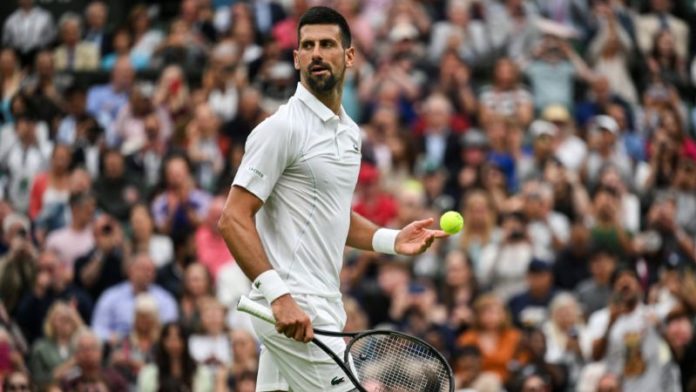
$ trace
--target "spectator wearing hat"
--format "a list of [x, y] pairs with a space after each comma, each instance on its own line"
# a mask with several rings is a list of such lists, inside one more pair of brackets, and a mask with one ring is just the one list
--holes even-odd
[[576, 295], [585, 315], [589, 316], [606, 305], [609, 301], [612, 293], [611, 282], [611, 278], [617, 267], [618, 261], [617, 255], [608, 248], [594, 247], [589, 255], [589, 269], [591, 276], [579, 283], [575, 289], [575, 295]]
[[39, 6], [35, 6], [33, 0], [17, 0], [18, 7], [6, 20], [3, 27], [2, 38], [2, 45], [14, 48], [22, 54], [24, 64], [30, 64], [33, 56], [38, 49], [45, 48], [52, 43], [56, 34], [54, 22], [51, 14]]
[[511, 313], [514, 323], [519, 326], [532, 326], [539, 327], [547, 320], [549, 316], [547, 308], [556, 294], [553, 281], [552, 263], [539, 259], [534, 258], [529, 264], [526, 275], [527, 289], [511, 298], [508, 303], [508, 307]]
[[544, 168], [547, 161], [554, 157], [555, 148], [557, 144], [557, 128], [553, 123], [543, 120], [536, 120], [529, 126], [529, 132], [533, 138], [531, 154], [525, 155], [518, 161], [518, 179], [523, 182], [533, 179], [542, 177]]
[[61, 43], [54, 51], [55, 68], [59, 71], [89, 71], [96, 70], [99, 66], [100, 56], [98, 47], [91, 42], [82, 41], [82, 25], [81, 18], [75, 13], [69, 12], [62, 15], [59, 24], [60, 39]]
[[151, 258], [146, 253], [140, 253], [132, 257], [127, 266], [128, 281], [116, 285], [108, 289], [100, 296], [95, 308], [91, 323], [96, 335], [103, 341], [117, 341], [126, 336], [132, 331], [134, 322], [134, 312], [136, 297], [142, 293], [148, 293], [156, 300], [160, 322], [164, 323], [174, 320], [178, 317], [176, 301], [169, 293], [159, 286], [153, 283], [155, 278], [155, 268]]
[[583, 177], [590, 186], [594, 185], [598, 183], [601, 170], [608, 165], [614, 166], [619, 172], [622, 178], [626, 181], [630, 181], [633, 177], [633, 166], [631, 160], [623, 150], [618, 142], [620, 138], [618, 125], [612, 117], [605, 115], [599, 115], [594, 118], [592, 127], [590, 131], [590, 142], [591, 150], [585, 162], [581, 173]]
[[643, 291], [635, 271], [628, 269], [618, 269], [612, 278], [613, 296], [608, 306], [591, 314], [588, 325], [588, 332], [592, 340], [592, 360], [605, 359], [609, 371], [622, 377], [623, 390], [638, 391], [679, 391], [680, 382], [677, 370], [669, 355], [660, 355], [661, 350], [665, 347], [665, 342], [660, 335], [656, 324], [665, 319], [671, 308], [667, 306], [643, 304]]
[[567, 108], [561, 105], [553, 104], [546, 107], [542, 113], [542, 119], [551, 123], [556, 127], [555, 138], [555, 155], [568, 170], [575, 172], [580, 168], [587, 155], [587, 146], [584, 140], [578, 137], [575, 133], [573, 121]]

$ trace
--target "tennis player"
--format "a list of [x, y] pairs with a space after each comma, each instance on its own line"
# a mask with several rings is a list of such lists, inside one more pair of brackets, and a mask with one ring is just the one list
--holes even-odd
[[[274, 114], [256, 127], [248, 139], [241, 165], [234, 180], [219, 223], [221, 233], [244, 273], [253, 283], [250, 298], [272, 309], [276, 322], [276, 326], [254, 319], [254, 327], [263, 343], [260, 358], [257, 391], [293, 391], [297, 392], [328, 391], [344, 392], [354, 388], [342, 371], [326, 354], [313, 344], [305, 344], [313, 338], [313, 327], [342, 332], [347, 318], [341, 300], [339, 276], [344, 246], [392, 254], [415, 255], [426, 250], [435, 239], [447, 236], [443, 231], [427, 229], [433, 224], [432, 219], [416, 221], [399, 230], [382, 229], [350, 210], [361, 161], [361, 142], [359, 128], [340, 105], [346, 69], [353, 65], [355, 51], [351, 44], [351, 33], [346, 21], [337, 11], [326, 7], [312, 7], [300, 19], [298, 25], [299, 46], [293, 53], [295, 68], [300, 71], [300, 82], [293, 97]], [[346, 347], [343, 339], [322, 337], [322, 341], [341, 356]]]

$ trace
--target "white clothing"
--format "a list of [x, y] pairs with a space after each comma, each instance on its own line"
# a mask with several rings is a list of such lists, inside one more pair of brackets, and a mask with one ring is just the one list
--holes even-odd
[[[277, 333], [274, 325], [253, 317], [252, 322], [256, 331], [263, 341], [259, 361], [259, 369], [256, 392], [286, 390], [313, 392], [342, 392], [354, 390], [354, 386], [339, 367], [316, 345], [299, 342]], [[305, 310], [310, 318], [314, 327], [330, 330], [342, 330], [346, 320], [346, 314], [341, 300], [302, 295], [293, 295], [299, 306]], [[342, 359], [346, 345], [343, 338], [320, 336], [318, 338]], [[267, 307], [271, 306], [262, 298], [258, 303]]]
[[[263, 246], [273, 267], [285, 281], [292, 294], [308, 294], [333, 298], [341, 297], [339, 277], [350, 221], [352, 198], [361, 161], [359, 129], [341, 107], [341, 115], [337, 116], [299, 83], [295, 95], [273, 115], [260, 124], [249, 136], [242, 162], [233, 183], [256, 195], [265, 204], [256, 215], [256, 223]], [[259, 292], [252, 289], [252, 297], [259, 298]]]
[[189, 339], [188, 345], [191, 356], [198, 364], [203, 365], [213, 360], [227, 365], [231, 364], [233, 359], [231, 349], [230, 350], [231, 343], [226, 334], [221, 334], [216, 336], [200, 335], [192, 335]]
[[570, 236], [570, 225], [566, 216], [552, 210], [548, 217], [548, 223], [539, 220], [531, 221], [528, 225], [527, 230], [533, 245], [533, 256], [548, 262], [555, 262], [555, 257], [556, 253], [553, 246], [553, 238], [554, 234], [561, 242], [567, 242]]
[[559, 159], [566, 169], [576, 172], [580, 169], [588, 153], [587, 146], [583, 140], [574, 135], [569, 135], [556, 147], [555, 155]]
[[525, 241], [511, 244], [489, 244], [483, 249], [479, 269], [476, 273], [479, 282], [484, 285], [490, 285], [494, 293], [502, 300], [506, 302], [513, 296], [527, 289], [527, 285], [525, 277], [533, 254], [533, 248], [531, 244]]
[[159, 268], [168, 264], [174, 259], [174, 249], [171, 237], [155, 234], [150, 237], [148, 248], [148, 252], [157, 268]]

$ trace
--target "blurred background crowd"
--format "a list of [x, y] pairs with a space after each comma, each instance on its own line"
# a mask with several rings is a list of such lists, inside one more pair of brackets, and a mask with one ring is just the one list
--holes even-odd
[[[458, 391], [696, 391], [696, 276], [693, 271], [696, 258], [696, 2], [691, 0], [337, 0], [320, 2], [337, 8], [349, 20], [357, 53], [355, 66], [347, 71], [342, 104], [363, 130], [363, 158], [353, 208], [380, 225], [398, 228], [411, 221], [453, 209], [463, 212], [465, 228], [417, 258], [400, 258], [347, 249], [341, 278], [349, 329], [394, 328], [426, 339], [444, 353], [455, 371]], [[53, 13], [31, 0], [19, 0], [3, 22], [0, 63], [0, 378], [5, 391], [254, 391], [259, 346], [247, 319], [234, 310], [235, 301], [250, 287], [217, 231], [216, 224], [251, 130], [294, 93], [298, 77], [292, 65], [297, 19], [314, 1], [161, 0], [131, 5], [117, 15], [112, 4], [94, 0], [75, 12]]]

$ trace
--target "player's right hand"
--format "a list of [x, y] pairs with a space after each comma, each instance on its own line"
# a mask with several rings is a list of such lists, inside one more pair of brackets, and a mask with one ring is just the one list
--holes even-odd
[[309, 317], [299, 306], [293, 299], [289, 293], [274, 300], [271, 306], [276, 322], [276, 330], [281, 333], [292, 339], [306, 343], [312, 340], [314, 336], [311, 321]]

